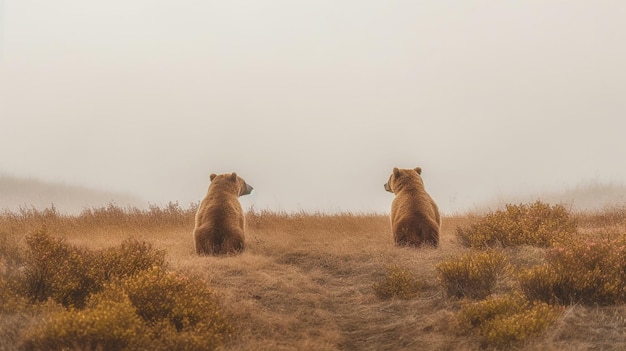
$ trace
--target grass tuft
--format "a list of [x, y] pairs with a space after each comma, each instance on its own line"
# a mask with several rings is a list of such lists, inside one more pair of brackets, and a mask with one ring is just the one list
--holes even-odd
[[485, 298], [493, 292], [498, 278], [503, 272], [507, 262], [506, 256], [500, 252], [495, 250], [488, 251], [472, 251], [460, 256], [441, 261], [436, 266], [440, 283], [448, 295], [457, 298], [467, 297], [477, 299]]
[[425, 281], [417, 277], [411, 270], [397, 265], [386, 267], [385, 275], [379, 280], [375, 282], [372, 286], [377, 297], [382, 300], [385, 300], [393, 298], [406, 299], [411, 299], [417, 297], [427, 286]]

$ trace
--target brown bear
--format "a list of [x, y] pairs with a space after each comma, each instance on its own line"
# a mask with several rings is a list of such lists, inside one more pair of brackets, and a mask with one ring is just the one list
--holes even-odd
[[432, 245], [437, 247], [439, 242], [439, 232], [441, 224], [441, 220], [438, 208], [431, 196], [426, 192], [423, 181], [421, 177], [421, 167], [413, 169], [402, 169], [394, 168], [392, 173], [388, 181], [384, 186], [386, 191], [394, 193], [395, 197], [392, 203], [390, 216], [393, 235], [396, 244], [400, 246], [409, 246], [418, 247], [425, 243]]
[[232, 174], [210, 175], [211, 182], [206, 197], [202, 200], [195, 217], [195, 226], [193, 234], [195, 242], [195, 248], [198, 255], [210, 255], [231, 254], [241, 252], [244, 248], [244, 214], [238, 198], [240, 196], [250, 194], [254, 189], [234, 172]]

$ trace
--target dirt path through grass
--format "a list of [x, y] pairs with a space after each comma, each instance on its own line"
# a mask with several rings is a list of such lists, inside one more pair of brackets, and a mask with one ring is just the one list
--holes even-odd
[[433, 248], [420, 251], [399, 249], [381, 242], [384, 238], [357, 249], [354, 237], [346, 237], [331, 247], [325, 240], [311, 240], [295, 245], [283, 241], [254, 244], [241, 256], [222, 258], [197, 258], [192, 268], [196, 272], [205, 271], [214, 286], [224, 293], [227, 304], [241, 329], [240, 337], [231, 345], [231, 349], [246, 349], [271, 350], [379, 350], [444, 349], [451, 344], [447, 324], [448, 314], [439, 312], [432, 314], [445, 302], [434, 283], [417, 298], [410, 300], [393, 300], [381, 301], [374, 293], [372, 284], [384, 275], [386, 266], [393, 264], [415, 266], [417, 272], [434, 280], [434, 263], [441, 253]]

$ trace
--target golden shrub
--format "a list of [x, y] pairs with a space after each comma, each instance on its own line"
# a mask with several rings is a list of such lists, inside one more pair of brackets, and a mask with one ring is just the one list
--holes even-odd
[[154, 267], [166, 268], [165, 251], [156, 249], [150, 243], [133, 239], [127, 239], [117, 246], [99, 251], [95, 259], [95, 263], [100, 272], [101, 279], [105, 282], [115, 279], [127, 278]]
[[461, 256], [455, 257], [439, 262], [436, 266], [440, 283], [441, 283], [448, 295], [460, 298], [465, 297], [480, 299], [485, 297], [492, 293], [498, 278], [505, 268], [507, 261], [506, 256], [500, 252], [495, 250], [487, 251], [471, 251]]
[[28, 297], [33, 301], [44, 301], [49, 298], [68, 307], [82, 307], [90, 294], [99, 290], [101, 286], [98, 281], [97, 273], [94, 269], [91, 252], [68, 244], [63, 239], [50, 236], [44, 229], [26, 237], [28, 248], [26, 254], [24, 278], [24, 288]]
[[372, 287], [377, 297], [384, 300], [396, 297], [400, 299], [410, 299], [418, 296], [419, 294], [426, 286], [425, 282], [421, 280], [410, 270], [396, 265], [394, 265], [387, 268], [384, 276], [372, 285]]
[[141, 320], [135, 313], [135, 309], [127, 299], [120, 302], [106, 300], [82, 310], [73, 309], [61, 311], [51, 315], [41, 324], [26, 334], [21, 349], [28, 350], [124, 350], [141, 349], [143, 335], [146, 335], [147, 330]]
[[571, 304], [576, 303], [606, 305], [626, 302], [626, 237], [620, 238], [592, 240], [581, 238], [575, 239], [551, 249], [547, 256], [547, 261], [544, 265], [533, 267], [520, 273], [519, 280], [522, 291], [532, 300], [539, 300], [551, 303]]
[[149, 326], [163, 331], [158, 334], [174, 336], [181, 339], [187, 334], [189, 341], [200, 342], [198, 349], [213, 349], [231, 337], [233, 329], [223, 312], [217, 294], [204, 282], [198, 278], [193, 278], [181, 273], [166, 271], [159, 267], [155, 267], [123, 281], [118, 287], [129, 298], [137, 313]]
[[[47, 319], [25, 338], [24, 349], [41, 349], [60, 350], [65, 349], [142, 350], [170, 350], [174, 347], [189, 350], [203, 350], [214, 349], [230, 338], [233, 329], [224, 316], [216, 294], [201, 279], [191, 278], [181, 273], [166, 271], [165, 251], [155, 249], [148, 243], [130, 239], [112, 248], [95, 251], [80, 248], [67, 244], [64, 239], [51, 237], [44, 230], [27, 237], [27, 251], [25, 256], [24, 291], [31, 301], [44, 301], [50, 298], [68, 308]], [[0, 297], [12, 297], [6, 283], [0, 278]]]
[[150, 243], [129, 239], [117, 246], [103, 250], [95, 251], [80, 248], [66, 243], [64, 239], [50, 236], [44, 229], [27, 237], [27, 249], [25, 262], [24, 287], [27, 295], [34, 301], [44, 301], [51, 298], [67, 307], [82, 308], [91, 294], [101, 291], [104, 285], [113, 279], [119, 279], [135, 275], [152, 267], [166, 267], [165, 251], [154, 249]]
[[483, 347], [509, 348], [514, 345], [527, 340], [532, 337], [539, 335], [555, 323], [562, 309], [542, 303], [530, 303], [517, 295], [506, 295], [487, 299], [482, 301], [465, 304], [457, 316], [462, 328], [479, 337]]
[[506, 205], [505, 210], [498, 211], [488, 214], [481, 220], [467, 228], [457, 227], [457, 237], [464, 246], [477, 248], [496, 247], [505, 247], [521, 245], [531, 245], [543, 247], [548, 247], [570, 236], [576, 232], [576, 221], [571, 217], [563, 205], [549, 205], [538, 201], [532, 204]]

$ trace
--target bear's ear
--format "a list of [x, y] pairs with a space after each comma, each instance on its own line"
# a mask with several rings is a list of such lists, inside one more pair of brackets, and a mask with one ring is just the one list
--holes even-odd
[[394, 177], [399, 177], [400, 175], [400, 171], [396, 166], [393, 170], [393, 173]]
[[215, 174], [211, 174], [210, 177], [210, 179], [212, 182], [217, 175]]
[[416, 167], [414, 170], [419, 174], [421, 175], [422, 169], [420, 167]]
[[231, 175], [231, 180], [233, 180], [233, 181], [237, 179], [237, 175], [236, 172], [233, 172]]

